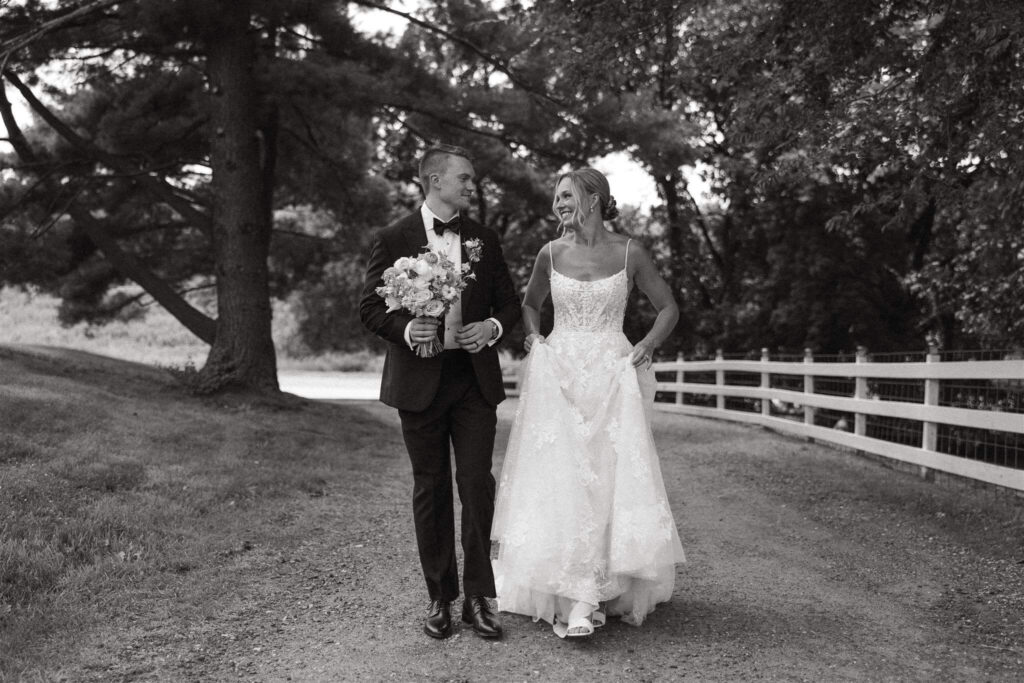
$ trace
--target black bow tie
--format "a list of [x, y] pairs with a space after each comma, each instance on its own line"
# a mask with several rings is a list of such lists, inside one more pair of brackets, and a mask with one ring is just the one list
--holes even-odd
[[446, 223], [435, 217], [433, 224], [433, 228], [437, 235], [441, 236], [447, 230], [459, 235], [461, 224], [461, 220], [459, 215], [455, 215], [451, 220]]

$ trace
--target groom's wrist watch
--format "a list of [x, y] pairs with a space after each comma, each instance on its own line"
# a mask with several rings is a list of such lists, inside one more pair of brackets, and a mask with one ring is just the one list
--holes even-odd
[[492, 320], [488, 320], [492, 326], [493, 330], [490, 340], [492, 341], [498, 338], [498, 325]]

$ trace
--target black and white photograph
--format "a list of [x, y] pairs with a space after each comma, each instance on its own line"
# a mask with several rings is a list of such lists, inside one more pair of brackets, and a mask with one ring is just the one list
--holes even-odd
[[0, 682], [286, 681], [561, 682], [618, 681], [991, 682], [1024, 680], [1024, 4], [1019, 0], [0, 0]]

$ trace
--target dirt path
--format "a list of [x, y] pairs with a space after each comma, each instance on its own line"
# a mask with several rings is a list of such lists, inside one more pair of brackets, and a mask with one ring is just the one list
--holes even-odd
[[[614, 621], [586, 641], [559, 641], [545, 625], [504, 615], [505, 638], [487, 643], [461, 627], [448, 641], [436, 642], [420, 633], [425, 597], [416, 557], [408, 502], [411, 480], [393, 411], [371, 402], [358, 407], [380, 418], [388, 435], [373, 454], [367, 452], [344, 485], [306, 503], [283, 523], [296, 529], [293, 547], [257, 549], [238, 556], [237, 589], [209, 609], [205, 620], [179, 626], [169, 642], [166, 629], [149, 634], [137, 627], [119, 643], [120, 677], [129, 679], [338, 681], [342, 680], [506, 681], [519, 680], [1020, 680], [1024, 675], [1024, 506], [988, 492], [928, 483], [831, 449], [751, 428], [666, 415], [655, 420], [663, 470], [689, 562], [679, 568], [675, 596], [637, 629]], [[514, 404], [507, 402], [501, 411], [498, 453], [502, 453]]]

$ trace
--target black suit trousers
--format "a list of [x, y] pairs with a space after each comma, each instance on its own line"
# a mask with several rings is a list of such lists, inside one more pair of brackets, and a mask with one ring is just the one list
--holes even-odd
[[450, 601], [459, 596], [458, 568], [456, 558], [451, 454], [454, 449], [455, 478], [462, 506], [461, 539], [464, 557], [463, 587], [466, 595], [495, 596], [495, 590], [490, 558], [490, 531], [494, 508], [496, 483], [491, 471], [496, 422], [495, 407], [486, 401], [480, 391], [468, 352], [460, 350], [442, 351], [442, 365], [440, 386], [432, 403], [423, 411], [399, 410], [403, 434], [411, 462], [414, 480], [413, 501], [415, 528], [420, 559], [430, 598]]

